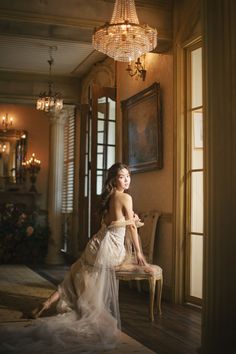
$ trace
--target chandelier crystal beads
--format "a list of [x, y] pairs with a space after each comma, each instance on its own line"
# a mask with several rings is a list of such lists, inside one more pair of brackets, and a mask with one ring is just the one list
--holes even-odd
[[134, 0], [116, 0], [111, 21], [96, 29], [95, 30], [93, 36], [93, 45], [95, 49], [107, 55], [117, 61], [128, 62], [135, 60], [142, 55], [153, 50], [157, 44], [157, 31], [149, 26], [147, 25], [140, 25], [136, 12]]
[[53, 93], [52, 86], [53, 88], [53, 83], [51, 78], [52, 74], [51, 71], [54, 61], [52, 57], [52, 49], [55, 47], [50, 47], [50, 59], [47, 61], [49, 65], [49, 74], [48, 91], [42, 92], [40, 93], [36, 103], [36, 108], [37, 110], [41, 110], [47, 112], [53, 112], [51, 111], [58, 112], [63, 108], [63, 101], [61, 93], [57, 92]]

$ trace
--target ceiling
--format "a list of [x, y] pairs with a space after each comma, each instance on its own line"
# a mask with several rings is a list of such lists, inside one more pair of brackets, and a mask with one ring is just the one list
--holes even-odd
[[93, 51], [91, 44], [83, 43], [75, 43], [71, 42], [67, 43], [60, 41], [45, 40], [36, 38], [32, 39], [28, 38], [13, 36], [9, 37], [9, 36], [0, 35], [0, 69], [6, 71], [14, 71], [28, 73], [44, 74], [48, 72], [49, 66], [47, 62], [49, 58], [49, 47], [52, 46], [52, 54], [54, 61], [53, 72], [59, 75], [69, 75], [76, 71], [77, 66], [87, 58]]
[[[94, 50], [91, 43], [92, 39], [92, 35], [94, 27], [99, 26], [110, 20], [115, 2], [110, 0], [12, 0], [0, 0], [0, 72], [4, 72], [30, 74], [47, 74], [49, 69], [47, 61], [49, 58], [49, 47], [53, 47], [52, 54], [54, 60], [54, 64], [52, 70], [53, 75], [72, 77], [82, 77], [91, 67], [95, 63], [104, 59], [104, 55]], [[171, 0], [141, 0], [136, 2], [137, 12], [141, 23], [148, 23], [155, 28], [156, 21], [155, 12], [159, 12], [163, 18], [171, 17]], [[170, 29], [166, 29], [165, 21], [162, 20], [158, 30], [159, 34], [159, 51], [163, 51], [163, 47], [168, 47], [171, 39]]]

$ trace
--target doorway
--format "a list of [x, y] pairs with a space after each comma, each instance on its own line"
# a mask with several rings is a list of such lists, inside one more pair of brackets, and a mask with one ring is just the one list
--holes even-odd
[[81, 137], [80, 160], [80, 174], [79, 197], [79, 230], [81, 249], [85, 247], [90, 237], [99, 229], [101, 220], [98, 212], [98, 203], [102, 190], [103, 185], [105, 181], [107, 169], [116, 161], [116, 90], [113, 88], [104, 87], [94, 84], [89, 89], [89, 103], [81, 106]]

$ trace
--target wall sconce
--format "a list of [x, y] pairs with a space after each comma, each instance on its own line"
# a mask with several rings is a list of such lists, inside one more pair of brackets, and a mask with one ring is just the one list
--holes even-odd
[[11, 116], [9, 119], [8, 114], [7, 112], [3, 117], [2, 115], [2, 123], [3, 131], [7, 131], [7, 129], [13, 125], [13, 119]]
[[6, 143], [2, 142], [1, 142], [0, 143], [0, 153], [2, 153], [6, 151], [6, 146], [7, 148]]
[[145, 62], [145, 55], [142, 55], [144, 56], [138, 58], [136, 62], [129, 62], [128, 66], [126, 70], [131, 77], [137, 75], [137, 79], [140, 78], [144, 81], [146, 77]]
[[24, 169], [29, 172], [30, 176], [31, 186], [29, 190], [29, 192], [37, 193], [37, 190], [35, 186], [37, 178], [37, 174], [40, 170], [41, 168], [40, 163], [41, 165], [41, 161], [35, 158], [35, 154], [33, 153], [31, 158], [28, 160], [22, 163]]

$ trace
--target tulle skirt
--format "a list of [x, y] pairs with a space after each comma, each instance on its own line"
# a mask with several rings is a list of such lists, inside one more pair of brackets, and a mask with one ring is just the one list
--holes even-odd
[[59, 314], [52, 317], [41, 318], [33, 321], [31, 325], [26, 327], [0, 328], [1, 346], [0, 353], [8, 353], [15, 352], [19, 354], [38, 353], [65, 353], [65, 348], [67, 353], [96, 353], [114, 348], [117, 342], [120, 328], [120, 321], [118, 295], [118, 284], [115, 274], [115, 268], [121, 264], [125, 258], [125, 254], [124, 239], [126, 226], [129, 222], [113, 222], [107, 227], [104, 223], [99, 231], [89, 242], [83, 254], [79, 260], [73, 264], [71, 268], [58, 288], [60, 295], [60, 299], [57, 307]]

